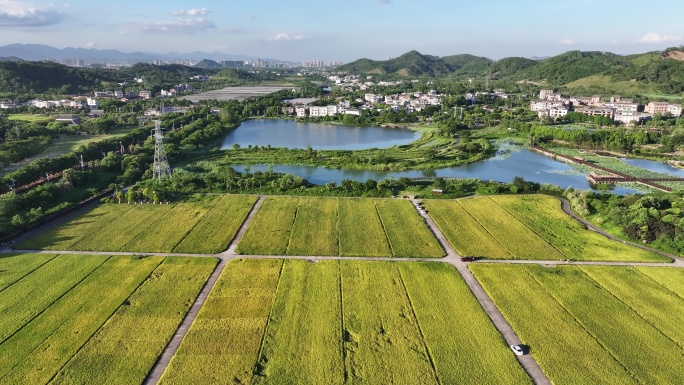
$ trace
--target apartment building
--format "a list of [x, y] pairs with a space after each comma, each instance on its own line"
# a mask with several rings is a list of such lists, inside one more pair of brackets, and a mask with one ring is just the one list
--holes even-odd
[[667, 108], [669, 104], [670, 103], [664, 102], [651, 102], [647, 104], [645, 108], [645, 112], [652, 114], [664, 114], [667, 112]]

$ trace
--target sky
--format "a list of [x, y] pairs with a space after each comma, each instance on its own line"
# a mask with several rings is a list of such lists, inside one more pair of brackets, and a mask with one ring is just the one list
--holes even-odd
[[621, 54], [644, 53], [684, 44], [684, 0], [655, 0], [647, 2], [628, 0], [419, 0], [288, 0], [228, 0], [224, 1], [120, 0], [103, 2], [90, 0], [47, 1], [0, 0], [0, 45], [19, 43], [51, 45], [58, 48], [73, 47], [105, 49], [117, 49], [124, 52], [186, 53], [195, 51], [216, 52], [293, 61], [316, 60], [349, 62], [363, 57], [381, 61], [414, 50], [426, 54], [442, 56], [466, 53], [497, 59], [514, 56], [529, 57], [553, 56], [570, 50], [605, 51]]

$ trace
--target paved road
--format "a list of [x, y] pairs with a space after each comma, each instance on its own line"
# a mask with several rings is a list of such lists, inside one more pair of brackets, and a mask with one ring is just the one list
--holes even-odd
[[[218, 254], [220, 261], [209, 278], [179, 327], [176, 331], [152, 369], [144, 381], [144, 385], [156, 385], [160, 380], [164, 372], [168, 366], [172, 358], [176, 353], [181, 343], [198, 314], [227, 264], [233, 257], [230, 255]], [[264, 198], [260, 196], [229, 246], [229, 250], [234, 250], [236, 245], [244, 234], [262, 203]]]
[[[446, 238], [428, 214], [419, 213], [426, 219], [426, 223], [430, 229], [435, 235], [442, 246], [447, 251], [447, 256], [441, 259], [441, 260], [454, 266], [461, 275], [478, 301], [508, 345], [521, 343], [519, 338], [479, 283], [472, 274], [468, 268], [467, 263], [461, 262], [460, 256], [457, 252], [446, 239]], [[541, 368], [531, 355], [527, 354], [522, 356], [516, 356], [519, 362], [535, 384], [542, 385], [551, 385], [550, 381]]]
[[229, 259], [226, 258], [221, 260], [212, 273], [199, 294], [195, 301], [171, 339], [165, 348], [152, 369], [148, 374], [143, 383], [146, 385], [156, 385], [160, 380], [164, 372], [168, 366], [172, 358], [177, 351], [183, 339], [206, 301], [218, 278], [223, 271]]

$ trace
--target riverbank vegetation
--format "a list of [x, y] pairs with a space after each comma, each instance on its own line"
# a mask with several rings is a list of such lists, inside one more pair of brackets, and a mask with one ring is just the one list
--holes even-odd
[[621, 196], [610, 194], [599, 194], [586, 191], [577, 191], [570, 189], [564, 194], [571, 203], [574, 211], [617, 236], [680, 255], [684, 253], [684, 197], [681, 192], [674, 194], [652, 194], [644, 196], [635, 195]]

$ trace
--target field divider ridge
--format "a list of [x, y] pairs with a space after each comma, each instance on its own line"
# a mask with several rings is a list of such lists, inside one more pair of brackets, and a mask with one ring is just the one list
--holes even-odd
[[288, 255], [292, 241], [293, 232], [298, 215], [301, 205], [301, 200], [300, 200], [299, 204], [298, 204], [293, 217], [288, 234], [288, 240], [283, 254]]
[[59, 254], [55, 254], [55, 256], [47, 260], [38, 266], [28, 272], [20, 277], [16, 279], [16, 280], [0, 290], [0, 293], [14, 285], [34, 272], [45, 265], [46, 264], [51, 261], [58, 256], [59, 256]]
[[277, 300], [280, 287], [281, 280], [284, 268], [286, 261], [282, 259], [277, 281], [276, 288], [269, 311], [267, 322], [264, 326], [260, 344], [259, 349], [252, 372], [252, 384], [255, 376], [259, 375], [263, 350], [272, 316], [272, 313], [275, 306]]
[[175, 203], [173, 207], [172, 207], [161, 215], [157, 217], [153, 221], [149, 222], [148, 226], [147, 226], [136, 234], [134, 237], [129, 240], [126, 244], [122, 245], [119, 251], [123, 251], [126, 247], [137, 239], [149, 229], [155, 226], [155, 224], [167, 215], [177, 207], [178, 207]]
[[[56, 302], [58, 301], [77, 286], [81, 284], [84, 280], [105, 263], [111, 258], [111, 256], [104, 259], [100, 264], [96, 266], [86, 274], [79, 280], [57, 297], [44, 308], [31, 317], [25, 322], [16, 330], [11, 333], [5, 338], [0, 341], [0, 345], [4, 343], [8, 340], [18, 332], [24, 327], [46, 311], [48, 309]], [[51, 261], [55, 259], [54, 257]]]
[[154, 385], [158, 384], [162, 377], [171, 360], [176, 353], [179, 347], [215, 285], [224, 268], [231, 258], [220, 258], [218, 263], [198, 294], [193, 304], [188, 311], [172, 336], [143, 382], [144, 385]]
[[457, 199], [456, 201], [467, 214], [476, 222], [477, 222], [488, 235], [499, 244], [511, 255], [511, 259], [513, 260], [517, 259], [516, 257], [510, 249], [496, 237], [469, 211], [468, 211], [466, 207], [461, 204]]
[[675, 291], [668, 287], [663, 284], [663, 283], [648, 275], [639, 269], [635, 269], [639, 274], [647, 278], [655, 283], [660, 287], [661, 287], [668, 292], [671, 293], [684, 301], [684, 297]]
[[413, 302], [409, 293], [407, 289], [403, 275], [400, 268], [396, 266], [396, 269], [399, 274], [400, 280], [406, 297], [411, 309], [411, 313], [416, 322], [416, 325], [420, 334], [424, 348], [428, 357], [431, 366], [436, 380], [438, 384], [443, 384], [439, 377], [433, 357], [428, 345], [417, 315], [414, 308]]
[[248, 214], [238, 231], [231, 241], [227, 250], [219, 254], [220, 259], [224, 256], [232, 256], [239, 255], [236, 251], [236, 247], [246, 232], [253, 219], [259, 210], [265, 200], [265, 196], [260, 195]]
[[347, 383], [349, 376], [347, 365], [347, 357], [345, 343], [347, 333], [346, 330], [344, 318], [343, 284], [342, 279], [342, 265], [339, 260], [337, 261], [338, 267], [338, 285], [340, 308], [340, 312], [341, 334], [340, 343], [343, 373], [344, 383]]
[[21, 236], [14, 240], [14, 243], [8, 243], [0, 248], [0, 253], [12, 252], [13, 245], [17, 245], [58, 225], [76, 217], [76, 216], [89, 211], [98, 206], [101, 203], [97, 201], [86, 205], [79, 209], [55, 219], [49, 223], [45, 224], [34, 230]]
[[192, 231], [196, 228], [215, 207], [221, 199], [221, 198], [218, 199], [213, 201], [213, 205], [209, 208], [207, 209], [206, 213], [202, 214], [201, 218], [191, 227], [184, 233], [183, 237], [180, 238], [170, 249], [171, 251], [175, 250]]
[[[118, 311], [129, 298], [141, 288], [154, 273], [164, 261], [166, 259], [161, 259], [160, 261], [140, 283], [131, 292], [106, 318], [102, 324], [96, 329], [93, 332], [81, 346], [77, 349], [74, 352], [68, 360], [64, 363], [60, 369], [56, 371], [49, 379], [48, 383], [52, 382], [55, 377], [59, 374], [61, 370], [69, 364], [73, 359], [90, 341], [102, 328]], [[70, 316], [69, 318], [65, 319], [64, 324], [72, 317]], [[85, 306], [85, 302], [81, 307]]]
[[523, 225], [529, 230], [533, 233], [537, 235], [540, 239], [557, 251], [563, 256], [567, 259], [568, 257], [566, 253], [559, 249], [554, 245], [533, 229], [526, 223], [513, 213], [498, 202], [490, 197], [487, 198], [514, 218]]
[[579, 269], [594, 282], [602, 289], [607, 293], [613, 298], [622, 304], [633, 312], [642, 320], [649, 325], [661, 335], [665, 338], [670, 341], [681, 349], [684, 349], [682, 345], [663, 332], [658, 326], [654, 324], [635, 309], [615, 294], [596, 279], [585, 269], [587, 268], [580, 267]]
[[393, 247], [386, 228], [384, 223], [380, 214], [379, 208], [375, 202], [373, 202], [373, 205], [377, 216], [383, 230], [383, 232], [391, 254], [390, 256], [392, 257], [396, 257]]
[[[568, 309], [551, 291], [547, 290], [545, 285], [541, 282], [540, 282], [538, 278], [532, 274], [528, 274], [537, 284], [545, 290], [547, 294], [553, 298], [568, 316], [572, 318], [589, 336], [594, 339], [599, 346], [610, 355], [611, 358], [621, 366], [630, 377], [637, 379], [632, 371], [629, 370], [629, 367], [616, 356], [614, 354], [595, 334], [591, 332], [587, 326], [571, 312]], [[587, 274], [583, 272], [585, 275]]]

